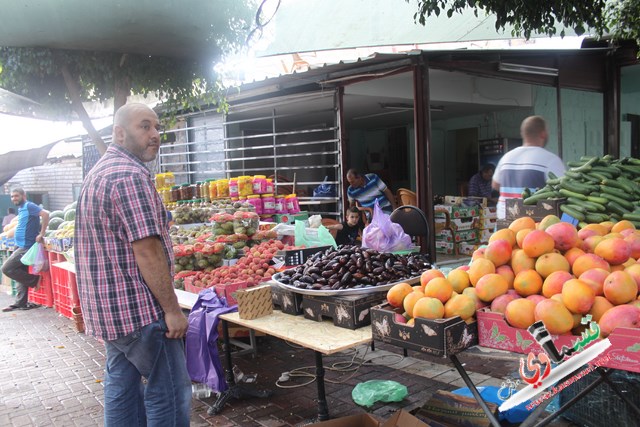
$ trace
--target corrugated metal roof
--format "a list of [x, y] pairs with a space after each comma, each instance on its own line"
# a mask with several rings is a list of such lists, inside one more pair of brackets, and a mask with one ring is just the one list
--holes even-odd
[[542, 61], [547, 62], [556, 58], [587, 57], [593, 55], [603, 55], [610, 48], [593, 48], [589, 49], [499, 49], [465, 50], [458, 49], [450, 50], [438, 50], [428, 51], [416, 49], [411, 51], [396, 53], [375, 53], [369, 56], [312, 66], [307, 71], [299, 71], [241, 85], [239, 94], [236, 89], [230, 90], [229, 101], [234, 102], [253, 97], [265, 96], [307, 85], [322, 86], [323, 82], [343, 76], [350, 76], [363, 73], [373, 76], [378, 70], [410, 65], [413, 58], [423, 55], [428, 59], [432, 66], [437, 64], [438, 60], [448, 60], [452, 58], [461, 61], [498, 62], [502, 59], [506, 58], [510, 61], [524, 60], [530, 62]]

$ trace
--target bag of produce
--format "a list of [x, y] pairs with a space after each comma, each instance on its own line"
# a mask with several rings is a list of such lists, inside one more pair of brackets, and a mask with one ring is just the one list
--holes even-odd
[[390, 220], [390, 216], [383, 212], [376, 201], [374, 208], [373, 218], [370, 224], [364, 228], [362, 236], [362, 248], [370, 248], [382, 252], [393, 252], [407, 250], [412, 247], [411, 237], [405, 233], [401, 225], [395, 223]]

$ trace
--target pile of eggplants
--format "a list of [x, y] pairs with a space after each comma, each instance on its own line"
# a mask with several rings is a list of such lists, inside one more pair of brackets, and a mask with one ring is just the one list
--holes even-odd
[[431, 268], [426, 254], [414, 253], [403, 255], [398, 255], [390, 253], [383, 253], [370, 249], [346, 245], [314, 254], [303, 264], [274, 275], [274, 279], [282, 283], [302, 289], [317, 290], [333, 290], [356, 289], [379, 286], [398, 282], [419, 276], [423, 272]]

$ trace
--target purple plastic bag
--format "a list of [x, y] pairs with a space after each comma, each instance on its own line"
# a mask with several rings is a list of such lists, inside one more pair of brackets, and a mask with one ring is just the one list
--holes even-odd
[[382, 211], [376, 201], [373, 212], [373, 217], [371, 223], [364, 228], [362, 238], [362, 247], [369, 248], [382, 252], [393, 252], [407, 250], [412, 247], [412, 242], [411, 237], [404, 232], [402, 226], [391, 221], [389, 216]]

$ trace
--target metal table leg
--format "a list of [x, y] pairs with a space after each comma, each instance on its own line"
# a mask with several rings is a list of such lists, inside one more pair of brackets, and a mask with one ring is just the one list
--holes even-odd
[[501, 427], [500, 423], [493, 413], [491, 411], [473, 383], [471, 379], [462, 365], [455, 354], [454, 354], [449, 357], [452, 362], [465, 383], [468, 387], [476, 400], [489, 419], [493, 427]]
[[228, 400], [232, 398], [240, 399], [250, 397], [258, 397], [262, 398], [271, 396], [273, 392], [269, 390], [259, 390], [243, 386], [235, 383], [231, 354], [231, 348], [227, 321], [221, 319], [223, 339], [222, 349], [225, 354], [225, 378], [229, 386], [227, 390], [221, 393], [214, 404], [210, 406], [207, 412], [210, 415], [215, 415], [221, 412]]
[[325, 384], [324, 377], [325, 371], [323, 365], [323, 360], [322, 355], [319, 351], [314, 351], [315, 355], [316, 367], [316, 379], [318, 394], [318, 421], [324, 421], [330, 419], [329, 413], [328, 406], [326, 398], [325, 389]]

